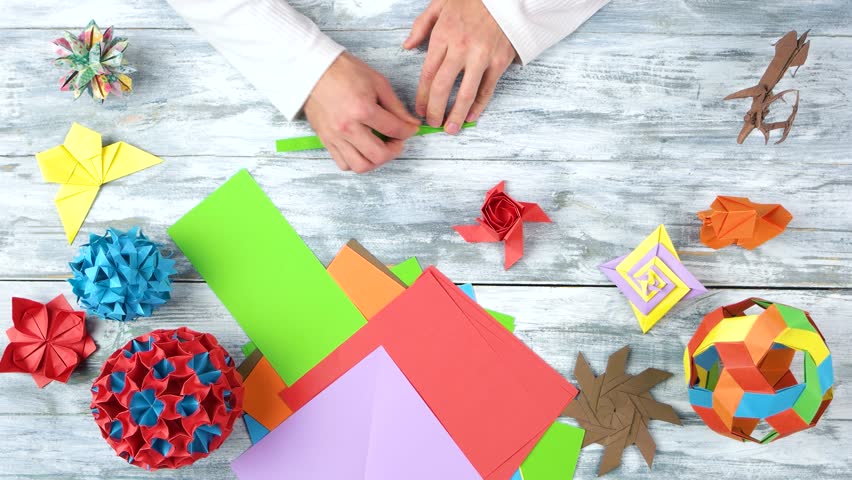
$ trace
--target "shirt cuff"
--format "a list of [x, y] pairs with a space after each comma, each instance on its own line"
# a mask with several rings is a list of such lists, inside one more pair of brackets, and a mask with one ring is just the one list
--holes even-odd
[[610, 0], [567, 0], [560, 2], [548, 2], [532, 0], [481, 0], [515, 49], [521, 64], [526, 65], [547, 49], [574, 31]]
[[[290, 83], [289, 88], [279, 88], [265, 92], [269, 97], [272, 104], [286, 116], [288, 120], [292, 120], [298, 116], [316, 84], [340, 54], [344, 52], [344, 48], [326, 35], [322, 34], [316, 37], [312, 43], [305, 51], [306, 53], [298, 64], [298, 73], [299, 81]], [[288, 73], [293, 76], [293, 71]]]

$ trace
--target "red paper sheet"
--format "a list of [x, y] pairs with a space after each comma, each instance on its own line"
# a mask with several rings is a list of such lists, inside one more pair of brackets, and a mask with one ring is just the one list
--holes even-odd
[[280, 395], [295, 412], [378, 346], [384, 347], [480, 474], [487, 479], [509, 479], [560, 412], [578, 394], [576, 389], [437, 270], [430, 266], [412, 286], [373, 318], [335, 351]]

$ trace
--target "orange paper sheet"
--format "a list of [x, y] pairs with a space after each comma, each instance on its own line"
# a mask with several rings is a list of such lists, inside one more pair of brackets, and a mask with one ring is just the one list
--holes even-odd
[[355, 240], [350, 240], [340, 251], [327, 268], [329, 273], [359, 310], [368, 320], [376, 314], [405, 290], [405, 285], [397, 278], [380, 262], [368, 252]]
[[244, 410], [267, 429], [272, 430], [290, 416], [293, 412], [277, 394], [287, 386], [277, 374], [267, 359], [263, 356], [255, 366], [244, 381], [245, 395], [243, 405]]

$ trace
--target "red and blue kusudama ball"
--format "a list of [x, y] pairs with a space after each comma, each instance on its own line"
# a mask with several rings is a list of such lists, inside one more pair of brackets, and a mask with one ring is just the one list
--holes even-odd
[[242, 380], [232, 359], [214, 336], [182, 327], [175, 330], [157, 330], [133, 339], [109, 357], [93, 385], [91, 410], [104, 438], [120, 457], [132, 464], [150, 470], [165, 468], [181, 468], [207, 456], [225, 441], [242, 412], [243, 394]]

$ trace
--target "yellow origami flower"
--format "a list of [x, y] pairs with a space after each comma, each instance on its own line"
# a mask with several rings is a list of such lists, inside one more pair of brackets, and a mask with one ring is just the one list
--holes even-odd
[[69, 244], [73, 242], [96, 197], [101, 185], [157, 164], [163, 161], [159, 158], [125, 142], [117, 142], [102, 148], [101, 134], [73, 122], [63, 144], [36, 154], [36, 158], [45, 181], [62, 184], [55, 198], [55, 201]]

